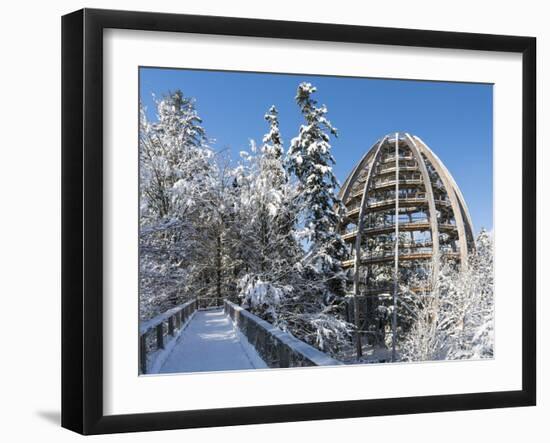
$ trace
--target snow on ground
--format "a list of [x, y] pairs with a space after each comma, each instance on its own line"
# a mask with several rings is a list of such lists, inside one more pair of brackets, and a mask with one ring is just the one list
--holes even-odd
[[160, 369], [159, 373], [170, 373], [250, 369], [267, 368], [265, 363], [243, 335], [236, 330], [231, 320], [222, 309], [205, 311], [198, 311], [177, 340], [173, 350]]

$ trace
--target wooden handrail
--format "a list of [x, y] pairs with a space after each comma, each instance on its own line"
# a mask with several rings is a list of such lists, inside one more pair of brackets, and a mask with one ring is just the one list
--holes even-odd
[[147, 333], [151, 329], [157, 326], [157, 325], [166, 321], [171, 317], [172, 317], [191, 304], [198, 300], [195, 298], [162, 313], [150, 319], [140, 323], [140, 335]]
[[229, 316], [235, 325], [253, 346], [269, 367], [283, 368], [305, 366], [330, 366], [341, 365], [342, 363], [310, 345], [298, 339], [289, 333], [283, 331], [239, 306], [226, 300], [224, 304], [225, 313]]
[[147, 339], [147, 335], [150, 331], [155, 330], [155, 341], [157, 351], [165, 348], [164, 334], [165, 330], [164, 323], [167, 323], [167, 333], [172, 337], [176, 335], [176, 330], [180, 331], [190, 317], [198, 308], [197, 298], [192, 299], [144, 322], [140, 322], [139, 331], [139, 349], [140, 369], [143, 374], [147, 373], [147, 356], [148, 352]]
[[[362, 256], [360, 262], [363, 263], [373, 263], [394, 261], [395, 259], [394, 254], [382, 253], [380, 254], [371, 254]], [[406, 260], [404, 261], [429, 259], [433, 258], [433, 251], [428, 252], [407, 252], [399, 254], [399, 260]], [[442, 251], [441, 255], [446, 258], [457, 258], [461, 255], [459, 252], [451, 251]], [[348, 260], [342, 261], [342, 266], [347, 269], [355, 264], [355, 258], [353, 258]]]

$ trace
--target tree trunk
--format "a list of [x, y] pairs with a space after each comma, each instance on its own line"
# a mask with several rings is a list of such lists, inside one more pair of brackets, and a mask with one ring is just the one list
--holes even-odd
[[221, 280], [222, 276], [221, 269], [221, 257], [222, 253], [221, 248], [221, 235], [219, 232], [217, 236], [216, 255], [216, 273], [217, 277], [216, 282], [216, 295], [218, 299], [221, 299]]

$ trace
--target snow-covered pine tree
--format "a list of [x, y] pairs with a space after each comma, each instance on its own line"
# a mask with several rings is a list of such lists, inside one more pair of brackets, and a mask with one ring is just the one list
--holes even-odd
[[311, 280], [315, 274], [326, 283], [322, 296], [327, 300], [343, 295], [345, 277], [340, 264], [347, 254], [344, 242], [336, 231], [340, 216], [335, 209], [338, 201], [335, 191], [338, 184], [331, 167], [335, 162], [331, 152], [330, 135], [337, 136], [337, 130], [326, 117], [327, 111], [326, 106], [318, 106], [316, 101], [312, 96], [317, 89], [309, 83], [300, 83], [295, 98], [305, 120], [305, 124], [301, 125], [298, 136], [292, 140], [288, 156], [288, 170], [297, 178], [297, 205], [300, 209], [303, 228], [301, 237], [310, 245], [308, 260], [305, 264], [307, 268], [307, 279]]
[[278, 111], [274, 104], [264, 116], [269, 125], [269, 132], [264, 135], [263, 140], [263, 144], [261, 148], [262, 155], [261, 166], [262, 173], [275, 188], [280, 189], [283, 185], [287, 183], [288, 179], [283, 163], [283, 158], [284, 152], [283, 141], [280, 132], [279, 126]]
[[[273, 245], [275, 250], [282, 252], [280, 264], [274, 274], [279, 276], [277, 285], [256, 281], [253, 286], [248, 279], [243, 291], [262, 299], [271, 301], [268, 317], [275, 325], [290, 332], [297, 337], [335, 356], [347, 346], [352, 326], [343, 320], [334, 301], [343, 291], [343, 274], [340, 262], [344, 255], [344, 243], [334, 230], [339, 219], [332, 206], [338, 201], [334, 193], [337, 183], [331, 169], [333, 161], [330, 152], [329, 136], [325, 131], [335, 134], [335, 130], [325, 116], [326, 107], [316, 107], [316, 102], [310, 96], [316, 89], [305, 82], [299, 87], [296, 99], [307, 123], [300, 128], [300, 135], [293, 140], [286, 161], [289, 176], [288, 185], [283, 187], [283, 200], [270, 226], [277, 234], [270, 237], [278, 243]], [[274, 112], [270, 112], [266, 118], [272, 123], [270, 133], [264, 138], [264, 153], [274, 153], [278, 156], [279, 135]]]
[[257, 239], [256, 245], [257, 261], [262, 280], [266, 272], [270, 271], [272, 260], [273, 247], [278, 233], [273, 224], [274, 218], [281, 208], [283, 193], [282, 188], [286, 182], [286, 172], [283, 167], [282, 161], [283, 149], [279, 128], [277, 110], [273, 105], [265, 116], [270, 126], [270, 131], [264, 136], [261, 151], [253, 157], [256, 162], [250, 198], [253, 211], [252, 215], [255, 226]]
[[269, 132], [264, 136], [261, 150], [262, 154], [260, 158], [260, 181], [263, 185], [266, 196], [265, 206], [267, 210], [268, 241], [266, 245], [266, 253], [271, 264], [271, 274], [276, 270], [277, 279], [280, 284], [289, 284], [291, 280], [289, 274], [293, 272], [294, 266], [300, 259], [303, 252], [297, 243], [294, 231], [294, 223], [296, 218], [295, 195], [295, 188], [289, 181], [288, 175], [284, 163], [284, 148], [279, 128], [278, 111], [273, 105], [266, 114], [265, 118], [269, 125]]

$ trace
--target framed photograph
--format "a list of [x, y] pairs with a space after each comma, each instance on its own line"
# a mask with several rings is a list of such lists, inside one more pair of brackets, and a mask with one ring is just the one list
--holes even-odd
[[84, 9], [62, 17], [62, 426], [83, 434], [93, 434], [536, 405], [536, 147], [535, 38], [218, 17]]

